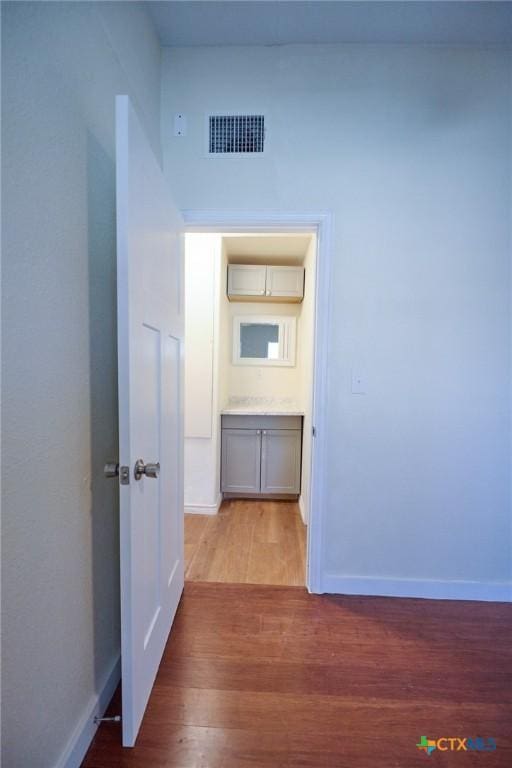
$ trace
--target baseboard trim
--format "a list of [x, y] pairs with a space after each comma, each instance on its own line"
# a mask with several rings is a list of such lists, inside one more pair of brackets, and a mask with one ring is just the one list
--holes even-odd
[[[54, 768], [79, 768], [86, 754], [98, 727], [94, 722], [94, 716], [102, 717], [114, 693], [121, 678], [121, 659], [119, 654], [98, 693], [92, 696], [73, 732], [64, 751]], [[121, 730], [118, 736], [121, 742]]]
[[222, 502], [222, 496], [219, 497], [216, 504], [210, 505], [184, 505], [184, 512], [187, 514], [214, 515], [218, 513], [218, 511]]
[[322, 593], [370, 596], [410, 597], [415, 598], [503, 602], [512, 602], [512, 583], [506, 582], [480, 582], [452, 580], [448, 581], [396, 579], [356, 578], [331, 573], [322, 575]]

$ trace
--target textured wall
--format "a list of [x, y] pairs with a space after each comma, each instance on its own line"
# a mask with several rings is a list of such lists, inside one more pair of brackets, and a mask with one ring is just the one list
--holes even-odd
[[3, 285], [3, 537], [3, 634], [2, 747], [4, 768], [54, 766], [93, 695], [100, 689], [119, 654], [119, 576], [118, 503], [116, 484], [102, 478], [103, 463], [117, 457], [117, 409], [116, 392], [114, 100], [116, 93], [129, 93], [137, 106], [155, 150], [159, 155], [159, 45], [144, 11], [135, 3], [35, 3], [2, 3]]
[[[181, 208], [257, 210], [331, 210], [334, 215], [334, 254], [330, 284], [332, 310], [328, 343], [327, 452], [323, 470], [325, 482], [324, 574], [331, 585], [355, 578], [421, 581], [428, 592], [429, 580], [476, 582], [497, 589], [511, 578], [510, 479], [510, 133], [510, 51], [466, 47], [336, 45], [167, 49], [164, 54], [162, 107], [164, 167]], [[268, 153], [262, 158], [222, 160], [204, 157], [204, 114], [223, 110], [266, 114], [268, 126]], [[367, 372], [367, 395], [351, 394], [352, 367], [363, 366]], [[188, 136], [173, 138], [172, 119], [177, 109], [188, 115]]]

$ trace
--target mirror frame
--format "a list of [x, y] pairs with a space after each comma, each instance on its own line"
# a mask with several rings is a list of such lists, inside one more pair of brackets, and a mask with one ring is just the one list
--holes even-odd
[[[296, 358], [296, 317], [292, 316], [246, 315], [238, 315], [233, 317], [233, 345], [232, 364], [240, 366], [273, 366], [281, 367], [286, 366], [291, 367], [295, 366]], [[279, 329], [278, 339], [279, 347], [279, 357], [275, 359], [261, 358], [243, 358], [239, 355], [241, 350], [240, 337], [241, 325], [246, 323], [265, 325], [277, 325]]]

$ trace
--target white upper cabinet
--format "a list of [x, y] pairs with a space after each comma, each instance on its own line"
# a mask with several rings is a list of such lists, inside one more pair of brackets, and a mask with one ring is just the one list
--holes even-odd
[[304, 268], [295, 266], [267, 266], [266, 281], [266, 295], [270, 297], [276, 297], [302, 300], [304, 288]]
[[249, 297], [264, 297], [266, 288], [266, 266], [262, 265], [229, 265], [228, 270], [228, 297], [234, 296]]
[[228, 298], [232, 300], [249, 301], [298, 302], [303, 300], [304, 282], [304, 268], [300, 266], [237, 265], [231, 264], [228, 267]]

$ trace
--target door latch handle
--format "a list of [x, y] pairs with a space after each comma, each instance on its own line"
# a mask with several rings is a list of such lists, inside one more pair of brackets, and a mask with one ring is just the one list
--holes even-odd
[[140, 459], [136, 461], [134, 469], [134, 476], [136, 480], [140, 480], [144, 475], [149, 478], [158, 478], [160, 470], [160, 463], [147, 463], [146, 465], [143, 459]]

